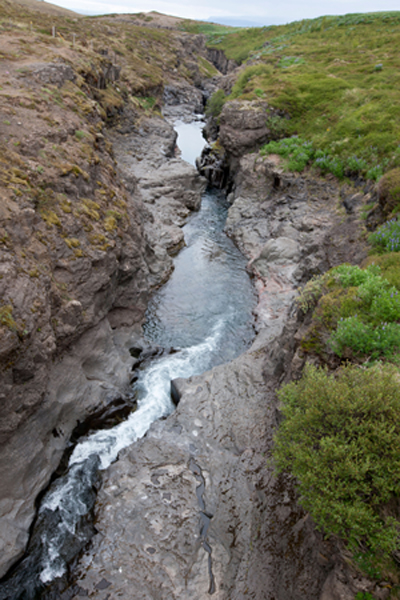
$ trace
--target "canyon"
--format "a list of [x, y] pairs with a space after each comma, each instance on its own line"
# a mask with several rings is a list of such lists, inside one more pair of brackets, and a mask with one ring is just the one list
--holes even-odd
[[[218, 134], [225, 153], [223, 167], [228, 175], [226, 232], [244, 256], [258, 298], [254, 310], [254, 339], [240, 355], [201, 374], [172, 380], [177, 409], [152, 425], [144, 437], [120, 452], [118, 459], [104, 471], [94, 507], [94, 536], [66, 573], [43, 597], [110, 599], [195, 598], [305, 600], [353, 600], [357, 592], [373, 593], [375, 598], [385, 600], [389, 591], [359, 573], [351, 564], [339, 540], [325, 538], [297, 502], [295, 484], [288, 475], [275, 476], [271, 456], [274, 430], [281, 419], [275, 390], [283, 383], [300, 377], [306, 358], [298, 343], [309, 322], [295, 301], [298, 289], [313, 276], [344, 262], [359, 264], [366, 255], [361, 212], [375, 194], [372, 186], [339, 184], [335, 178], [287, 173], [278, 156], [259, 156], [258, 148], [271, 134], [262, 123], [266, 103], [232, 101], [223, 106]], [[35, 177], [42, 175], [35, 158], [41, 150], [49, 155], [51, 144], [75, 144], [85, 130], [93, 148], [89, 159], [81, 159], [77, 171], [70, 155], [63, 159], [62, 170], [46, 166], [46, 182], [38, 181], [47, 199], [28, 200], [25, 194], [16, 194], [11, 184], [23, 177], [15, 172], [1, 207], [1, 236], [0, 289], [3, 307], [11, 307], [1, 320], [2, 402], [0, 473], [1, 576], [23, 556], [36, 512], [36, 501], [55, 473], [76, 427], [93, 415], [117, 404], [132, 406], [131, 382], [136, 360], [131, 348], [149, 348], [141, 329], [152, 294], [171, 278], [174, 256], [185, 246], [184, 226], [199, 208], [208, 180], [179, 156], [173, 123], [177, 118], [189, 121], [202, 110], [209, 93], [226, 84], [234, 65], [218, 54], [207, 54], [201, 36], [186, 37], [179, 47], [181, 60], [190, 68], [196, 50], [222, 71], [208, 80], [197, 71], [190, 80], [171, 76], [163, 85], [162, 114], [140, 114], [127, 102], [105, 123], [95, 99], [90, 99], [85, 118], [53, 104], [52, 125], [17, 103], [3, 134], [14, 140]], [[46, 85], [62, 90], [78, 77], [58, 47], [59, 60], [37, 63], [5, 61], [1, 66], [2, 86], [13, 84], [15, 98]], [[106, 78], [118, 87], [118, 76], [107, 58]], [[208, 169], [208, 179], [213, 182], [213, 164]], [[93, 131], [87, 125], [103, 124]]]

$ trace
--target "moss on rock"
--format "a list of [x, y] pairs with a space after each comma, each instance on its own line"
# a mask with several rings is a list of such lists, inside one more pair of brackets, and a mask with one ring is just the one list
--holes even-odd
[[400, 168], [389, 170], [380, 180], [378, 186], [379, 203], [386, 216], [394, 212], [398, 212], [400, 208]]

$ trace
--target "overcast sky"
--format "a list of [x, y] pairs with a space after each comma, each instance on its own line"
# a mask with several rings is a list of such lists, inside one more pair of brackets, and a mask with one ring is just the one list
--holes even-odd
[[267, 25], [285, 23], [306, 18], [312, 18], [323, 15], [334, 15], [361, 12], [400, 10], [399, 0], [324, 0], [305, 0], [301, 3], [297, 0], [247, 0], [199, 0], [195, 2], [180, 0], [113, 0], [48, 0], [55, 4], [85, 14], [128, 13], [156, 11], [171, 15], [201, 20], [217, 19], [219, 23], [229, 19], [239, 19]]

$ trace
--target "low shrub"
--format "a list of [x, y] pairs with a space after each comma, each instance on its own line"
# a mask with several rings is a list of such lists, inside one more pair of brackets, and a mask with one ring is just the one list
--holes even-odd
[[274, 456], [278, 471], [287, 470], [296, 477], [302, 505], [311, 515], [319, 527], [329, 534], [334, 534], [343, 538], [351, 549], [366, 547], [375, 554], [388, 555], [398, 546], [398, 522], [382, 510], [390, 500], [400, 495], [400, 391], [398, 370], [391, 365], [376, 365], [369, 369], [346, 365], [334, 377], [325, 370], [310, 366], [306, 367], [302, 379], [284, 386], [279, 392], [284, 420], [275, 436]]
[[352, 315], [342, 315], [338, 321], [336, 329], [331, 335], [329, 343], [333, 351], [341, 358], [350, 351], [353, 356], [365, 356], [375, 359], [382, 355], [390, 359], [400, 348], [400, 296], [398, 290], [380, 275], [379, 267], [372, 265], [363, 270], [356, 266], [342, 265], [331, 271], [337, 277], [341, 286], [345, 288], [356, 287], [357, 304]]
[[[287, 160], [287, 170], [301, 172], [305, 169], [307, 165], [316, 167], [323, 174], [331, 173], [341, 180], [345, 176], [351, 177], [360, 175], [375, 181], [382, 177], [386, 163], [379, 164], [375, 164], [377, 159], [371, 156], [367, 159], [358, 157], [353, 155], [345, 159], [328, 152], [316, 149], [311, 141], [308, 141], [299, 136], [294, 136], [282, 139], [278, 142], [273, 141], [266, 144], [261, 148], [260, 153], [263, 156], [269, 154], [278, 154]], [[288, 127], [288, 121], [286, 121], [286, 130]]]
[[369, 235], [368, 241], [375, 249], [382, 253], [391, 252], [400, 252], [400, 222], [396, 219], [392, 219], [379, 227], [376, 231]]
[[215, 118], [219, 117], [225, 102], [226, 98], [225, 94], [223, 90], [215, 91], [207, 101], [205, 112], [207, 117], [211, 116]]
[[[340, 358], [363, 360], [375, 360], [382, 357], [393, 361], [400, 350], [400, 293], [396, 286], [383, 277], [379, 266], [372, 264], [364, 269], [349, 265], [340, 265], [306, 285], [299, 296], [298, 303], [305, 312], [318, 302], [313, 314], [312, 324], [301, 342], [303, 350], [321, 353], [332, 352]], [[385, 266], [393, 283], [399, 282], [399, 264], [392, 262]]]

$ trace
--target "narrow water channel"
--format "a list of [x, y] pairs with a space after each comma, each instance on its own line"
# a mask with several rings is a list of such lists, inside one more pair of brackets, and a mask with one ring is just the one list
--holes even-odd
[[[190, 216], [184, 228], [185, 247], [175, 259], [175, 269], [169, 281], [153, 297], [149, 305], [144, 330], [145, 338], [159, 346], [175, 348], [176, 352], [155, 360], [141, 372], [135, 385], [138, 399], [138, 408], [127, 420], [112, 429], [99, 431], [78, 444], [71, 455], [69, 473], [55, 482], [43, 499], [39, 512], [39, 540], [36, 544], [38, 553], [28, 566], [33, 572], [31, 587], [20, 593], [11, 592], [9, 587], [0, 586], [0, 599], [18, 600], [36, 597], [35, 585], [43, 586], [64, 574], [69, 556], [65, 540], [67, 536], [78, 538], [77, 525], [93, 503], [93, 487], [98, 469], [106, 469], [117, 457], [120, 451], [144, 435], [153, 421], [169, 414], [173, 409], [170, 393], [170, 382], [175, 378], [199, 374], [217, 365], [235, 358], [249, 346], [253, 338], [252, 313], [256, 301], [255, 294], [245, 268], [246, 261], [223, 231], [228, 205], [220, 191], [207, 190], [203, 196], [200, 210]], [[204, 142], [201, 133], [202, 124], [198, 121], [191, 124], [177, 122], [176, 127], [182, 158], [193, 164], [196, 157], [200, 155]], [[15, 582], [18, 590], [27, 577], [22, 573]]]

